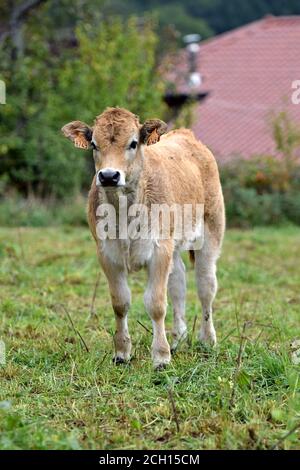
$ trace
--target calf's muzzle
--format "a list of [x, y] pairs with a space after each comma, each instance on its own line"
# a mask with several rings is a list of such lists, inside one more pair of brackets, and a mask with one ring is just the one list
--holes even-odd
[[118, 186], [121, 176], [120, 172], [118, 170], [110, 169], [103, 169], [105, 170], [100, 170], [98, 173], [98, 180], [100, 184], [101, 185], [106, 187], [109, 186]]

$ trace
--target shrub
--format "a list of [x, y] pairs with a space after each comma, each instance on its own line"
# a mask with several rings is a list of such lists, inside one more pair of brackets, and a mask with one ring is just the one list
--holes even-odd
[[300, 225], [300, 192], [298, 191], [292, 191], [282, 195], [282, 209], [284, 214], [287, 219], [294, 223], [298, 225]]
[[86, 208], [86, 199], [82, 196], [66, 198], [62, 201], [50, 201], [40, 200], [36, 198], [29, 198], [25, 199], [15, 194], [4, 200], [0, 201], [0, 226], [6, 226], [13, 227], [24, 226], [41, 227], [62, 225], [83, 226], [87, 225]]
[[290, 222], [300, 225], [300, 165], [297, 159], [288, 159], [269, 156], [261, 156], [248, 160], [240, 159], [232, 160], [220, 167], [220, 171], [223, 188], [226, 207], [227, 219], [228, 226], [239, 226], [246, 227], [258, 225], [274, 225]]

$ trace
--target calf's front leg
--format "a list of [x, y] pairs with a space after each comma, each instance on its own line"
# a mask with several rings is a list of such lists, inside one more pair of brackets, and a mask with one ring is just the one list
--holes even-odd
[[131, 303], [131, 294], [128, 286], [126, 272], [119, 267], [108, 263], [102, 260], [101, 264], [108, 280], [112, 304], [115, 315], [116, 329], [114, 337], [115, 353], [113, 360], [116, 364], [120, 364], [130, 360], [131, 348], [131, 339], [129, 334], [127, 321], [129, 308]]
[[169, 344], [167, 340], [165, 329], [165, 320], [167, 304], [167, 287], [172, 257], [172, 244], [159, 242], [162, 244], [155, 248], [154, 253], [148, 267], [148, 282], [144, 297], [145, 307], [152, 321], [153, 329], [152, 356], [153, 364], [155, 369], [160, 369], [165, 367], [170, 361], [171, 357]]

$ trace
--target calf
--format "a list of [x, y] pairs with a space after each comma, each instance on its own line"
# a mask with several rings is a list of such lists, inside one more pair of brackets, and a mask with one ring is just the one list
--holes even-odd
[[[174, 316], [173, 333], [175, 349], [180, 340], [186, 337], [185, 304], [186, 283], [185, 278], [185, 267], [180, 255], [182, 248], [189, 249], [195, 268], [197, 290], [202, 306], [203, 315], [199, 335], [200, 341], [215, 344], [216, 338], [212, 315], [212, 304], [217, 290], [216, 263], [219, 256], [225, 228], [224, 203], [217, 165], [212, 153], [185, 128], [166, 133], [167, 125], [159, 120], [148, 120], [141, 125], [137, 116], [127, 110], [119, 108], [109, 108], [96, 118], [93, 127], [79, 121], [74, 121], [62, 127], [62, 132], [79, 148], [93, 148], [96, 173], [93, 180], [88, 201], [88, 218], [90, 229], [96, 241], [99, 260], [108, 281], [116, 323], [116, 332], [114, 337], [115, 351], [114, 362], [119, 363], [130, 361], [131, 343], [127, 322], [127, 316], [131, 301], [131, 296], [127, 281], [128, 273], [145, 266], [149, 276], [144, 298], [145, 307], [152, 321], [153, 330], [152, 356], [154, 368], [162, 368], [170, 362], [170, 349], [165, 330], [165, 319], [168, 294], [172, 304]], [[120, 208], [120, 195], [126, 201], [129, 214], [131, 206], [138, 203], [149, 209], [155, 204], [180, 207], [190, 203], [192, 207], [193, 231], [189, 237], [175, 238], [173, 216], [169, 237], [149, 237], [145, 239], [130, 237], [126, 239], [97, 236], [97, 210], [104, 203], [112, 205], [118, 212]], [[194, 249], [201, 237], [200, 222], [194, 214], [197, 205], [204, 207], [202, 224], [204, 236], [198, 249]]]

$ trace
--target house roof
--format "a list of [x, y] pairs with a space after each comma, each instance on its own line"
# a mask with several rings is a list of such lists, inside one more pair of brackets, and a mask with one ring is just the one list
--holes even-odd
[[[203, 81], [201, 90], [209, 91], [209, 96], [197, 106], [194, 134], [214, 151], [217, 157], [225, 158], [234, 154], [238, 154], [248, 157], [254, 154], [276, 152], [272, 136], [272, 117], [282, 111], [287, 111], [292, 120], [300, 124], [300, 105], [292, 104], [292, 83], [296, 80], [300, 80], [300, 16], [282, 17], [268, 16], [261, 20], [213, 38], [201, 44], [198, 60], [198, 69], [201, 73]], [[177, 70], [177, 74], [181, 72], [181, 84], [183, 71], [181, 55], [181, 65]]]

